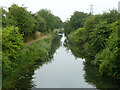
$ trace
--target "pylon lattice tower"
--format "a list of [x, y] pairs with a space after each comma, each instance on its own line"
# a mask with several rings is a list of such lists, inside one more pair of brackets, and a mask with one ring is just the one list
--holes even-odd
[[94, 12], [94, 8], [92, 7], [96, 6], [92, 4], [88, 6], [90, 6], [90, 8], [89, 9], [91, 14], [95, 13]]

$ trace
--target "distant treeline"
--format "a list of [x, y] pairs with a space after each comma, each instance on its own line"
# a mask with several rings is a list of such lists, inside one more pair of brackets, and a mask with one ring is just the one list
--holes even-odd
[[120, 24], [119, 22], [120, 18], [119, 19], [120, 14], [116, 11], [118, 10], [111, 10], [108, 12], [104, 12], [103, 14], [99, 14], [95, 15], [89, 14], [82, 12], [74, 12], [74, 15], [71, 16], [70, 20], [66, 21], [64, 27], [66, 36], [68, 37], [69, 47], [73, 52], [73, 53], [76, 57], [85, 58], [86, 60], [91, 62], [91, 64], [98, 66], [99, 70], [99, 71], [102, 75], [109, 76], [113, 78], [119, 78], [120, 80], [120, 38], [119, 36]]

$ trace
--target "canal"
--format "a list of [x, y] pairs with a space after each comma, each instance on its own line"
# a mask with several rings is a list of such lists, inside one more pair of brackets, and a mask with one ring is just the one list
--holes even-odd
[[34, 87], [39, 88], [86, 88], [88, 87], [93, 88], [94, 86], [89, 84], [85, 82], [84, 75], [85, 71], [83, 69], [83, 61], [85, 60], [78, 58], [80, 59], [76, 59], [72, 54], [70, 50], [68, 52], [66, 49], [63, 45], [65, 38], [64, 33], [63, 36], [61, 39], [61, 46], [56, 50], [55, 54], [54, 54], [52, 59], [53, 59], [51, 63], [45, 64], [41, 67], [40, 67], [36, 70], [34, 76], [33, 74], [34, 79], [32, 80], [36, 86]]
[[41, 62], [32, 67], [31, 66], [31, 71], [25, 75], [25, 78], [19, 80], [16, 85], [17, 88], [118, 88], [120, 84], [120, 82], [117, 80], [111, 79], [106, 77], [102, 77], [99, 73], [96, 67], [93, 66], [88, 63], [85, 63], [85, 60], [80, 58], [76, 58], [72, 53], [70, 49], [66, 48], [64, 44], [65, 44], [66, 36], [65, 38], [64, 34], [61, 36], [57, 36], [60, 38], [53, 40], [52, 44], [52, 48], [54, 49], [51, 49], [50, 58], [45, 62]]

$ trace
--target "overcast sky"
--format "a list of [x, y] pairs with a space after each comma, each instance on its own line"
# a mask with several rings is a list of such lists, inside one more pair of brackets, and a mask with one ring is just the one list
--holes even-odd
[[108, 11], [110, 9], [114, 9], [112, 8], [118, 9], [118, 3], [120, 0], [0, 0], [0, 6], [2, 6], [11, 7], [9, 6], [13, 4], [13, 3], [18, 5], [21, 6], [22, 6], [23, 3], [25, 7], [28, 7], [28, 9], [26, 10], [31, 11], [34, 13], [39, 10], [42, 9], [46, 9], [44, 8], [51, 10], [54, 15], [59, 16], [62, 20], [63, 21], [64, 21], [72, 15], [74, 11], [82, 11], [87, 12], [91, 11], [89, 9], [91, 4], [95, 5], [94, 8], [94, 12], [95, 12], [94, 14], [98, 13], [102, 13], [104, 11]]

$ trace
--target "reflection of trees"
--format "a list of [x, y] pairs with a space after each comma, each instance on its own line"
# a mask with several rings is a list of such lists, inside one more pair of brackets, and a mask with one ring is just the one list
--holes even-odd
[[119, 84], [120, 86], [120, 81], [118, 80], [113, 79], [106, 77], [101, 76], [99, 72], [98, 73], [98, 68], [97, 67], [92, 65], [88, 62], [85, 62], [84, 64], [84, 68], [85, 72], [84, 77], [87, 83], [88, 83], [92, 84], [96, 86], [96, 88], [119, 88], [120, 87]]
[[73, 55], [77, 58], [79, 57], [80, 58], [85, 58], [82, 56], [86, 56], [84, 54], [84, 52], [80, 45], [73, 44], [68, 40], [66, 39], [64, 43], [64, 47], [68, 48], [67, 49], [67, 50], [71, 50]]
[[[34, 71], [40, 66], [42, 66], [41, 62], [40, 62], [35, 65], [30, 67], [26, 73], [21, 74], [22, 78], [18, 80], [17, 81], [15, 87], [18, 88], [26, 88], [27, 89], [35, 87], [34, 83], [32, 83], [33, 76], [32, 78], [33, 74], [34, 76]], [[44, 61], [44, 63], [45, 63], [45, 62]]]
[[58, 36], [58, 34], [52, 41], [51, 46], [51, 50], [49, 52], [49, 56], [45, 58], [47, 59], [43, 60], [37, 60], [40, 62], [36, 62], [36, 64], [35, 65], [30, 67], [26, 73], [21, 74], [21, 76], [24, 76], [22, 78], [18, 80], [15, 86], [17, 88], [26, 88], [27, 89], [35, 87], [34, 83], [32, 81], [33, 77], [32, 76], [34, 75], [34, 71], [38, 68], [46, 63], [48, 63], [52, 61], [53, 56], [55, 52], [60, 46], [61, 45], [60, 40], [62, 36]]
[[76, 44], [69, 42], [71, 41], [66, 41], [64, 45], [66, 47], [68, 48], [66, 49], [70, 49], [73, 55], [77, 58], [85, 58], [87, 61], [84, 62], [84, 69], [85, 71], [84, 78], [86, 81], [86, 82], [96, 86], [96, 88], [100, 88], [98, 89], [103, 88], [119, 88], [120, 86], [119, 87], [120, 83], [120, 80], [117, 80], [106, 77], [101, 76], [97, 67], [90, 64], [89, 61], [90, 58], [85, 57], [85, 54], [83, 50], [80, 45], [76, 45]]
[[[21, 74], [22, 78], [17, 81], [15, 85], [16, 88], [20, 88], [21, 89], [21, 88], [30, 89], [30, 88], [34, 88], [35, 87], [35, 84], [32, 82], [33, 77], [32, 77], [34, 75], [34, 71], [39, 68], [40, 66], [44, 65], [46, 62], [49, 62], [47, 60], [42, 60], [42, 61], [41, 60], [38, 60], [39, 62], [36, 62], [36, 64], [34, 66], [31, 66], [26, 73]], [[41, 61], [41, 62], [40, 62]]]
[[61, 35], [57, 35], [52, 41], [51, 46], [51, 50], [49, 52], [49, 58], [47, 59], [51, 60], [52, 59], [54, 54], [58, 48], [59, 48], [61, 44], [60, 40], [62, 36]]

